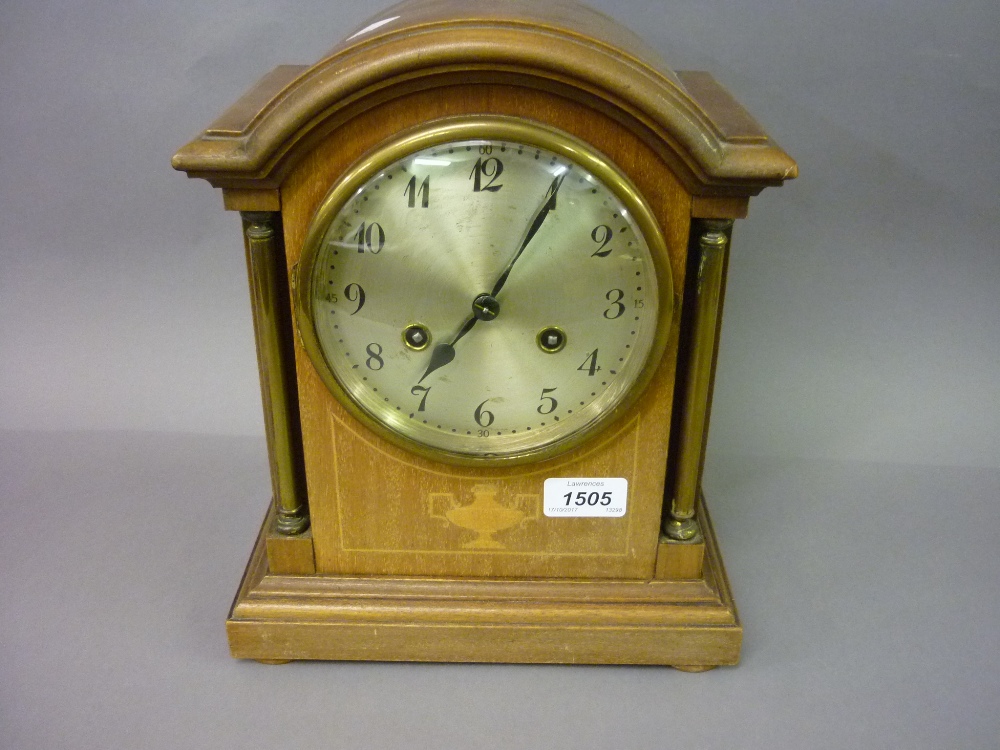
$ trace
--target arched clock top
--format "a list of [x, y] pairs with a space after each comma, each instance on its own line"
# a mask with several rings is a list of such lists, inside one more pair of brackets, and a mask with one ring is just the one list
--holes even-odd
[[796, 175], [796, 165], [708, 73], [669, 70], [639, 38], [597, 11], [564, 0], [408, 0], [365, 22], [313, 66], [278, 66], [173, 159], [174, 167], [222, 188], [225, 207], [242, 213], [272, 486], [272, 504], [227, 624], [233, 656], [274, 662], [301, 659], [668, 664], [690, 672], [738, 662], [742, 632], [705, 506], [701, 483], [733, 221], [746, 215], [750, 196]]
[[679, 178], [693, 195], [748, 196], [797, 175], [796, 164], [708, 73], [669, 70], [649, 47], [614, 20], [574, 2], [546, 4], [544, 8], [514, 0], [483, 2], [451, 2], [447, 0], [408, 0], [371, 19], [312, 66], [280, 66], [270, 73], [197, 138], [174, 155], [173, 167], [223, 188], [260, 190], [278, 188], [286, 174], [321, 136], [367, 107], [416, 90], [477, 82], [508, 83], [549, 91], [585, 102], [626, 123], [664, 149]]

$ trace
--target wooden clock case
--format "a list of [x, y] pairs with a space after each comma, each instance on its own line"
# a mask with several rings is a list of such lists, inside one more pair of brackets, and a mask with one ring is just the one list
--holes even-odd
[[[707, 73], [669, 71], [641, 41], [613, 21], [582, 6], [561, 3], [544, 9], [517, 2], [462, 3], [417, 1], [395, 5], [311, 66], [280, 66], [174, 157], [174, 166], [223, 190], [225, 208], [242, 212], [274, 496], [227, 625], [233, 656], [268, 661], [335, 659], [666, 664], [693, 670], [737, 662], [742, 632], [699, 488], [732, 220], [746, 215], [749, 196], [795, 175], [796, 165]], [[662, 358], [641, 397], [590, 440], [557, 457], [511, 466], [454, 465], [410, 452], [366, 428], [327, 390], [302, 346], [293, 309], [299, 259], [310, 220], [332, 184], [364, 155], [397, 134], [432, 120], [498, 114], [543, 123], [582, 139], [617, 165], [645, 196], [665, 237], [673, 289], [673, 317]], [[548, 477], [627, 477], [629, 511], [624, 519], [549, 519], [541, 513], [542, 482]]]

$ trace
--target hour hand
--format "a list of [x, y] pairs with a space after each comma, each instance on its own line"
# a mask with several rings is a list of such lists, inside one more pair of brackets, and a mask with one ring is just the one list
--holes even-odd
[[455, 350], [454, 345], [473, 328], [478, 319], [475, 315], [468, 319], [459, 332], [451, 342], [438, 344], [433, 350], [431, 354], [431, 358], [427, 368], [418, 382], [419, 385], [426, 377], [436, 370], [450, 363], [455, 357]]
[[455, 344], [468, 333], [469, 333], [479, 320], [489, 321], [495, 318], [499, 312], [499, 304], [489, 295], [481, 294], [472, 302], [473, 314], [465, 323], [450, 343], [443, 343], [436, 346], [432, 352], [430, 361], [426, 370], [419, 380], [418, 384], [434, 371], [450, 363], [455, 357]]
[[426, 377], [436, 370], [450, 363], [455, 357], [455, 349], [453, 344], [449, 343], [443, 343], [436, 345], [432, 352], [430, 361], [426, 370], [419, 380], [418, 384], [422, 382]]

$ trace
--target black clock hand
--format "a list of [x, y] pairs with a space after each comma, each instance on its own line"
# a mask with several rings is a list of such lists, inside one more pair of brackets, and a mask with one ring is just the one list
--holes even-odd
[[433, 371], [451, 362], [455, 356], [455, 344], [469, 332], [479, 320], [492, 320], [499, 313], [499, 306], [491, 296], [483, 294], [478, 296], [473, 302], [473, 314], [466, 322], [451, 342], [437, 345], [432, 353], [430, 362], [427, 369], [418, 382], [418, 384]]
[[443, 343], [436, 345], [432, 352], [431, 359], [426, 370], [418, 381], [418, 385], [429, 375], [436, 370], [448, 364], [454, 359], [455, 355], [454, 345], [449, 343]]
[[496, 297], [505, 284], [514, 265], [542, 225], [548, 214], [556, 205], [556, 195], [566, 174], [564, 174], [554, 179], [546, 194], [543, 203], [536, 212], [515, 255], [501, 274], [490, 293], [491, 297]]
[[549, 212], [556, 207], [556, 196], [565, 175], [561, 175], [554, 180], [547, 192], [542, 204], [536, 212], [514, 256], [501, 274], [489, 295], [479, 295], [473, 303], [474, 313], [465, 323], [453, 340], [449, 343], [438, 344], [432, 352], [430, 361], [426, 370], [419, 380], [418, 384], [434, 371], [450, 363], [455, 357], [455, 344], [469, 332], [480, 319], [489, 320], [495, 318], [499, 309], [494, 298], [504, 286], [514, 265], [542, 225]]
[[430, 361], [427, 368], [424, 373], [418, 381], [418, 385], [430, 374], [436, 370], [450, 363], [455, 358], [455, 351], [454, 347], [455, 343], [468, 333], [479, 319], [472, 315], [466, 322], [454, 339], [449, 343], [443, 343], [439, 344], [433, 349]]

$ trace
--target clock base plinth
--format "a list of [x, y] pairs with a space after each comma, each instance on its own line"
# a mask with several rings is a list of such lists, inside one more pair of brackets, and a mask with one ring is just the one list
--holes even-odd
[[712, 528], [702, 504], [698, 511], [705, 542], [703, 577], [695, 579], [615, 580], [515, 579], [462, 579], [274, 574], [267, 564], [267, 518], [250, 560], [227, 623], [231, 655], [271, 663], [288, 660], [338, 660], [669, 665], [688, 672], [737, 663], [743, 634]]

